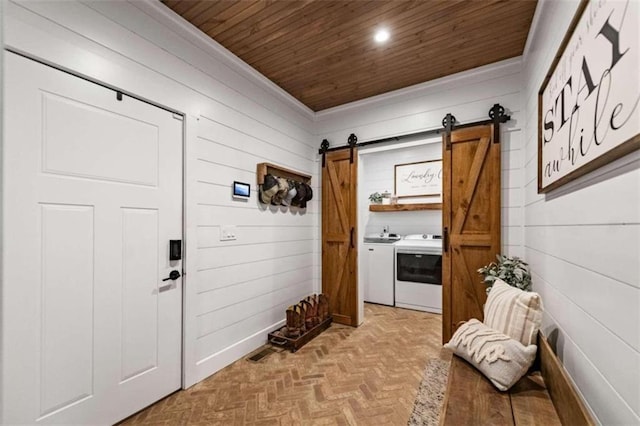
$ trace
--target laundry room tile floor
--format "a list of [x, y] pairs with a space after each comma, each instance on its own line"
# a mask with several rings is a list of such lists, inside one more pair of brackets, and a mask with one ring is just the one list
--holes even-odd
[[244, 424], [261, 425], [328, 424], [348, 425], [407, 424], [427, 360], [431, 358], [447, 359], [448, 354], [441, 349], [441, 315], [369, 304], [365, 304], [365, 324], [355, 328], [335, 324], [296, 353], [285, 351], [272, 353], [257, 362], [241, 359], [187, 390], [177, 392], [138, 413], [120, 424], [127, 425], [219, 425]]

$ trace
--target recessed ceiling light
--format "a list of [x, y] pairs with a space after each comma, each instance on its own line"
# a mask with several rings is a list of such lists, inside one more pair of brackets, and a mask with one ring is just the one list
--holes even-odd
[[376, 32], [374, 36], [374, 40], [378, 43], [383, 43], [387, 41], [390, 37], [390, 34], [388, 30], [384, 29], [381, 29]]

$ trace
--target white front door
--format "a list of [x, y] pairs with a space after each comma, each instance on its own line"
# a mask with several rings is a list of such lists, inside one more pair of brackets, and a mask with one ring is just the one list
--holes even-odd
[[174, 270], [182, 273], [181, 261], [169, 261], [169, 239], [182, 240], [182, 120], [171, 113], [127, 96], [118, 101], [114, 91], [8, 52], [5, 79], [5, 141], [2, 169], [4, 184], [4, 230], [2, 300], [2, 423], [111, 424], [130, 415], [181, 387], [181, 336], [182, 280], [163, 280]]

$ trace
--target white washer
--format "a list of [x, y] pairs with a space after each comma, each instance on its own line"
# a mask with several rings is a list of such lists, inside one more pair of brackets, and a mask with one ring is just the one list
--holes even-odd
[[428, 234], [416, 234], [407, 236], [402, 240], [394, 244], [395, 252], [394, 261], [395, 269], [395, 306], [400, 307], [436, 313], [442, 313], [442, 240], [440, 236]]
[[395, 255], [393, 243], [363, 243], [364, 250], [361, 256], [361, 267], [360, 276], [364, 284], [364, 301], [374, 303], [394, 306], [394, 261]]

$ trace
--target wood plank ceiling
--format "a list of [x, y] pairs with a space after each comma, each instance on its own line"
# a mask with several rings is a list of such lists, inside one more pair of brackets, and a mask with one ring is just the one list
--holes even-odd
[[[318, 111], [520, 55], [522, 54], [537, 0], [508, 1], [488, 0], [422, 0], [418, 1], [400, 0], [350, 1], [310, 0], [162, 0], [166, 5], [313, 110]], [[372, 37], [378, 28], [386, 28], [392, 36], [385, 44], [377, 44]]]

